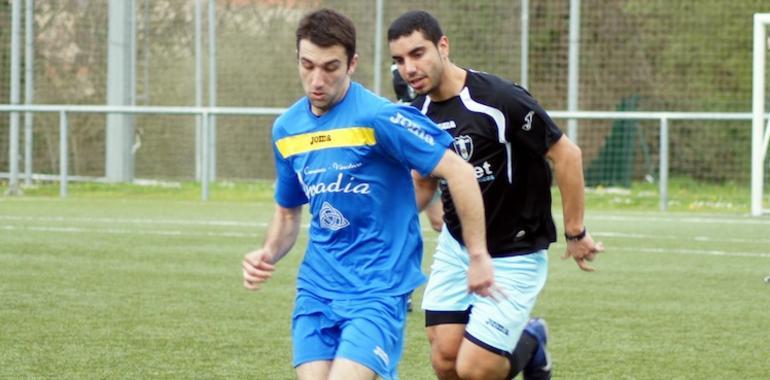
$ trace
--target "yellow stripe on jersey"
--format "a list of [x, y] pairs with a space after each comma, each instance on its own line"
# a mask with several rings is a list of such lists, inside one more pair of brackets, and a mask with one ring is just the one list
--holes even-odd
[[351, 147], [369, 145], [376, 145], [375, 133], [373, 128], [361, 127], [351, 127], [338, 129], [308, 133], [282, 138], [276, 141], [276, 145], [281, 155], [285, 158], [298, 154], [309, 152], [322, 149], [344, 147]]

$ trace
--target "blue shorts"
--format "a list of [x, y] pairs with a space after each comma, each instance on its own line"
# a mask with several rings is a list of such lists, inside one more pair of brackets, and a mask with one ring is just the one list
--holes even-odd
[[513, 351], [534, 307], [538, 295], [546, 282], [548, 261], [547, 252], [543, 250], [524, 255], [494, 258], [495, 284], [505, 292], [507, 299], [496, 301], [467, 292], [468, 252], [449, 233], [445, 227], [439, 236], [430, 276], [423, 298], [422, 308], [428, 312], [428, 317], [437, 316], [437, 321], [425, 320], [428, 325], [447, 323], [467, 323], [465, 336], [478, 345], [490, 351], [505, 355]]
[[403, 341], [408, 295], [394, 296], [372, 297], [348, 300], [331, 300], [319, 297], [301, 289], [297, 293], [292, 321], [293, 363], [294, 368], [306, 362], [343, 358], [351, 360], [370, 368], [382, 378], [394, 380], [398, 378], [397, 369], [403, 350]]

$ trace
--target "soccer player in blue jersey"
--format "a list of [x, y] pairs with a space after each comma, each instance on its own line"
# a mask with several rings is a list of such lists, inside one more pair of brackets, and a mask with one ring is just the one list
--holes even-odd
[[411, 106], [394, 104], [375, 95], [351, 80], [358, 58], [355, 52], [355, 28], [348, 18], [332, 10], [320, 10], [307, 15], [300, 21], [296, 35], [299, 74], [306, 95], [289, 108], [274, 124], [272, 137], [277, 175], [275, 195], [276, 209], [262, 248], [246, 254], [243, 260], [244, 287], [254, 290], [271, 277], [277, 263], [295, 244], [300, 227], [300, 216], [303, 205], [308, 204], [310, 212], [309, 240], [297, 279], [297, 291], [292, 322], [293, 362], [299, 379], [371, 380], [379, 376], [385, 379], [396, 379], [402, 348], [408, 294], [425, 281], [420, 269], [422, 248], [411, 170], [445, 179], [459, 205], [458, 214], [464, 229], [463, 236], [471, 256], [466, 290], [484, 296], [497, 297], [491, 260], [486, 247], [482, 198], [472, 167], [450, 150], [452, 138]]
[[418, 202], [422, 207], [430, 201], [437, 186], [441, 185], [445, 227], [439, 237], [430, 277], [423, 299], [433, 367], [439, 379], [510, 379], [522, 372], [525, 380], [551, 379], [550, 359], [546, 350], [547, 330], [542, 319], [530, 319], [530, 314], [547, 276], [547, 249], [556, 239], [556, 230], [551, 213], [551, 162], [562, 198], [567, 247], [566, 257], [572, 257], [582, 270], [594, 270], [588, 263], [604, 246], [600, 243], [595, 243], [583, 224], [584, 200], [581, 150], [565, 136], [532, 96], [523, 88], [493, 75], [460, 68], [449, 61], [449, 43], [435, 18], [426, 12], [414, 11], [402, 15], [391, 24], [388, 33], [390, 51], [400, 74], [419, 96], [411, 103], [454, 137], [453, 146], [459, 155], [473, 166], [484, 200], [488, 249], [493, 258], [495, 282], [508, 297], [502, 300], [477, 297], [464, 290], [465, 274], [469, 261], [463, 225], [459, 223], [457, 211], [465, 206], [444, 183], [426, 175], [416, 179]]

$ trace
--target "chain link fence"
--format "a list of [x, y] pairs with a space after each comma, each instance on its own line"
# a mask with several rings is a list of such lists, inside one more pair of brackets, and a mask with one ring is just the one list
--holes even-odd
[[[752, 14], [770, 12], [770, 1], [760, 0], [582, 0], [580, 14], [579, 110], [749, 112], [751, 108]], [[203, 105], [208, 105], [208, 26], [216, 23], [216, 105], [226, 107], [287, 107], [303, 94], [296, 70], [294, 30], [302, 15], [320, 7], [334, 8], [349, 16], [357, 26], [360, 63], [354, 78], [371, 89], [374, 83], [376, 0], [216, 0], [216, 18], [208, 19], [208, 1], [202, 0]], [[34, 104], [106, 104], [108, 2], [101, 0], [34, 1]], [[195, 106], [195, 0], [135, 0], [135, 90], [136, 105]], [[425, 9], [437, 16], [450, 40], [452, 60], [461, 66], [494, 73], [513, 81], [519, 81], [521, 65], [521, 2], [508, 0], [384, 0], [383, 27], [406, 10]], [[671, 126], [671, 176], [718, 183], [727, 181], [748, 186], [750, 175], [751, 122], [725, 122], [676, 121]], [[657, 124], [649, 122], [581, 120], [578, 142], [584, 151], [588, 184], [626, 186], [633, 181], [655, 180], [659, 148]], [[529, 2], [529, 88], [547, 110], [567, 110], [569, 0], [540, 0]], [[194, 180], [196, 118], [188, 116], [136, 116], [135, 175], [140, 178]], [[274, 174], [270, 146], [270, 127], [275, 117], [251, 117], [219, 116], [217, 120], [217, 178], [226, 179], [272, 178]], [[84, 176], [104, 176], [105, 154], [105, 119], [103, 115], [71, 115], [70, 174]], [[33, 160], [35, 173], [58, 173], [58, 118], [52, 115], [35, 114]], [[11, 1], [0, 1], [0, 100], [9, 103]], [[8, 168], [9, 120], [0, 116], [0, 168]], [[382, 41], [382, 95], [392, 98], [387, 43]]]

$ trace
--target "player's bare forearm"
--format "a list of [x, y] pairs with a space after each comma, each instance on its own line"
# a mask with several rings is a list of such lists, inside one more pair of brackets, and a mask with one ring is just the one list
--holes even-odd
[[271, 278], [275, 268], [274, 264], [282, 258], [289, 251], [296, 241], [299, 229], [299, 225], [301, 217], [301, 207], [291, 208], [284, 208], [277, 205], [273, 219], [268, 229], [266, 239], [263, 247], [254, 251], [248, 253], [244, 256], [242, 264], [243, 270], [244, 288], [251, 290], [258, 290], [263, 283]]
[[300, 228], [301, 214], [302, 207], [286, 208], [277, 205], [274, 214], [267, 232], [263, 248], [266, 252], [266, 260], [273, 264], [280, 260], [284, 256], [286, 255], [296, 242]]
[[480, 190], [472, 166], [448, 149], [444, 156], [431, 174], [445, 178], [462, 226], [463, 239], [470, 255], [488, 255], [486, 243], [484, 206]]
[[419, 212], [422, 211], [430, 204], [437, 189], [437, 179], [430, 177], [424, 177], [415, 171], [413, 169], [412, 174], [415, 189], [416, 201]]
[[564, 136], [549, 149], [547, 156], [553, 164], [555, 177], [561, 194], [565, 232], [570, 235], [577, 235], [584, 229], [584, 205], [585, 199], [584, 182], [582, 162], [582, 154], [580, 148], [569, 140], [567, 137]]
[[580, 148], [563, 135], [562, 138], [549, 149], [547, 156], [553, 163], [555, 175], [562, 199], [565, 234], [574, 238], [568, 239], [566, 251], [563, 258], [573, 258], [581, 270], [590, 272], [595, 270], [588, 262], [593, 261], [597, 253], [604, 252], [604, 245], [600, 242], [594, 242], [591, 234], [586, 231], [584, 223], [585, 202], [583, 169], [582, 164], [582, 156]]

